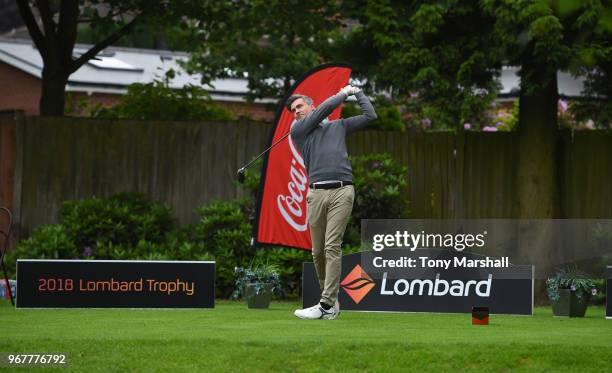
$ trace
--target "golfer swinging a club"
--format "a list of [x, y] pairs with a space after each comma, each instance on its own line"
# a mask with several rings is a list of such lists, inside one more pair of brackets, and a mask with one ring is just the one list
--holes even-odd
[[[355, 194], [352, 181], [352, 170], [349, 162], [345, 139], [346, 135], [359, 129], [377, 118], [375, 111], [369, 100], [360, 89], [349, 85], [343, 88], [335, 95], [324, 101], [318, 108], [314, 107], [312, 98], [302, 95], [292, 95], [287, 102], [287, 108], [296, 116], [291, 128], [291, 137], [303, 156], [310, 184], [307, 196], [307, 221], [309, 225], [312, 243], [312, 253], [317, 276], [322, 293], [320, 302], [308, 308], [296, 310], [294, 315], [303, 319], [336, 319], [340, 311], [338, 296], [341, 272], [341, 243], [352, 210]], [[345, 119], [330, 121], [326, 118], [350, 95], [355, 96], [363, 114]]]

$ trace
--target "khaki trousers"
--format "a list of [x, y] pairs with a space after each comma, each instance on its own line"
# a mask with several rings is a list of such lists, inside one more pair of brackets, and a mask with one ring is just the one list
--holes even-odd
[[310, 229], [312, 244], [312, 252], [314, 264], [322, 293], [321, 302], [334, 306], [338, 296], [341, 272], [341, 246], [344, 233], [352, 210], [355, 193], [352, 184], [341, 188], [331, 189], [310, 189], [307, 195], [307, 218]]

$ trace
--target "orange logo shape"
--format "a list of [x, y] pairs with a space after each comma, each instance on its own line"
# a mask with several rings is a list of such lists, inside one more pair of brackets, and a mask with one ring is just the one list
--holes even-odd
[[375, 285], [374, 281], [370, 278], [368, 274], [363, 271], [360, 265], [356, 265], [352, 271], [345, 277], [341, 283], [341, 286], [356, 304], [360, 303], [360, 302]]

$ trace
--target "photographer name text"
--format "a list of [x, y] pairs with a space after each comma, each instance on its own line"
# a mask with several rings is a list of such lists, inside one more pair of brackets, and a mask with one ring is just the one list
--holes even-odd
[[461, 268], [505, 268], [509, 267], [509, 257], [500, 257], [492, 258], [488, 256], [482, 259], [469, 259], [466, 257], [455, 257], [451, 259], [434, 259], [425, 256], [421, 256], [417, 258], [407, 257], [402, 257], [395, 259], [386, 259], [376, 256], [372, 263], [374, 267], [379, 268], [433, 268], [438, 269]]

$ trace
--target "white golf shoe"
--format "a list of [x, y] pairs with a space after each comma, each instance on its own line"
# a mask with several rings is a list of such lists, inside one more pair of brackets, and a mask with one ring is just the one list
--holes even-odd
[[294, 312], [295, 316], [302, 319], [314, 320], [318, 319], [329, 320], [336, 319], [338, 314], [335, 307], [330, 308], [329, 310], [325, 310], [319, 303], [311, 307], [303, 309], [299, 309]]

